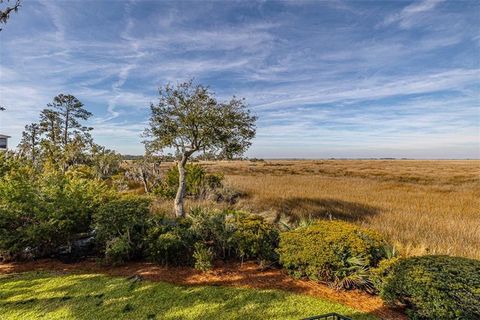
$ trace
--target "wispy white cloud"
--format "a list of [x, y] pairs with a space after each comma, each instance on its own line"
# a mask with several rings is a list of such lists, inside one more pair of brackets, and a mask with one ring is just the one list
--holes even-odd
[[[309, 84], [300, 84], [294, 87], [290, 84], [265, 92], [262, 99], [254, 106], [258, 109], [267, 109], [283, 107], [330, 103], [344, 101], [354, 102], [378, 99], [393, 96], [436, 92], [444, 90], [452, 90], [456, 91], [460, 90], [467, 85], [472, 85], [478, 83], [480, 73], [480, 69], [473, 70], [457, 69], [423, 75], [414, 75], [399, 77], [386, 77], [378, 76], [350, 83], [342, 83], [342, 80], [332, 84], [325, 83], [321, 86], [317, 87], [319, 83]], [[251, 99], [255, 99], [256, 93], [252, 95]]]
[[192, 78], [211, 86], [222, 100], [234, 95], [245, 97], [255, 113], [260, 116], [257, 138], [250, 154], [264, 156], [265, 149], [273, 155], [319, 156], [318, 149], [345, 154], [342, 150], [375, 150], [379, 156], [393, 144], [402, 150], [442, 148], [441, 143], [457, 154], [474, 154], [479, 131], [472, 123], [479, 108], [480, 66], [474, 52], [478, 49], [478, 29], [473, 21], [472, 12], [448, 2], [420, 1], [407, 5], [399, 2], [392, 4], [393, 9], [358, 2], [298, 3], [277, 2], [274, 9], [262, 3], [230, 2], [220, 7], [217, 3], [164, 3], [160, 6], [153, 2], [131, 1], [109, 2], [107, 11], [102, 2], [90, 3], [88, 11], [80, 2], [71, 1], [25, 6], [8, 30], [15, 30], [15, 23], [22, 23], [31, 33], [2, 34], [0, 56], [0, 103], [10, 109], [0, 114], [1, 129], [13, 135], [15, 145], [24, 125], [37, 120], [39, 111], [58, 93], [67, 92], [78, 96], [95, 115], [91, 122], [95, 129], [95, 137], [108, 147], [131, 153], [142, 153], [140, 134], [146, 125], [149, 104], [156, 101], [157, 87], [168, 82], [178, 82]]
[[49, 17], [53, 24], [56, 30], [55, 33], [56, 40], [60, 46], [62, 45], [65, 38], [66, 29], [65, 25], [63, 12], [61, 8], [59, 8], [55, 2], [45, 1], [40, 3], [45, 7]]
[[443, 0], [423, 0], [421, 1], [416, 1], [402, 9], [400, 12], [388, 15], [384, 21], [384, 25], [388, 25], [396, 23], [402, 28], [406, 29], [410, 28], [421, 21], [425, 14], [430, 11], [437, 7]]

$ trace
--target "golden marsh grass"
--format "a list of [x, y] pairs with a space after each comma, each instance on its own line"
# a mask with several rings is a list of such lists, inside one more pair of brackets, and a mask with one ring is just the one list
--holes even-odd
[[277, 160], [275, 161], [258, 161], [204, 162], [200, 163], [208, 170], [225, 174], [226, 184], [247, 194], [236, 206], [274, 219], [283, 214], [292, 218], [305, 217], [343, 219], [377, 230], [388, 237], [404, 255], [431, 254], [449, 254], [476, 258], [480, 258], [480, 161], [474, 160], [457, 161], [403, 160], [339, 160], [297, 161]]

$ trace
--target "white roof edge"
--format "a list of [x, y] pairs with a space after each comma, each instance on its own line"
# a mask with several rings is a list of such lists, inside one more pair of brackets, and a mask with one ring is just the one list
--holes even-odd
[[0, 138], [11, 138], [11, 136], [0, 134]]

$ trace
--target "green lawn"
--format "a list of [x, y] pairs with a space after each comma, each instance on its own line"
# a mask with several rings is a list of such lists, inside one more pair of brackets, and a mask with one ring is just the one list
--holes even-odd
[[70, 275], [39, 272], [31, 272], [20, 274], [0, 276], [0, 319], [158, 319], [295, 319], [330, 312], [337, 312], [355, 319], [376, 319], [375, 317], [356, 311], [340, 304], [308, 296], [273, 290], [260, 290], [212, 286], [181, 286], [158, 282], [141, 281], [137, 282], [123, 278], [95, 274], [79, 275]]

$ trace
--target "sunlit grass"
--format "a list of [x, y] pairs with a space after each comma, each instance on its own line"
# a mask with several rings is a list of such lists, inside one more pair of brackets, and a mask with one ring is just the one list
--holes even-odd
[[209, 162], [201, 164], [211, 172], [224, 172], [228, 185], [249, 194], [236, 206], [274, 218], [280, 214], [293, 217], [306, 216], [348, 220], [377, 230], [386, 235], [404, 254], [411, 255], [434, 253], [480, 258], [480, 161], [473, 160], [468, 161], [374, 160], [326, 160], [322, 161]]
[[198, 286], [178, 286], [166, 283], [142, 281], [136, 282], [123, 278], [92, 274], [82, 275], [66, 275], [47, 273], [30, 273], [0, 276], [0, 319], [150, 319], [298, 319], [313, 315], [331, 312], [337, 312], [355, 319], [376, 319], [375, 317], [359, 312], [340, 304], [312, 297], [273, 290], [261, 290], [237, 288]]

